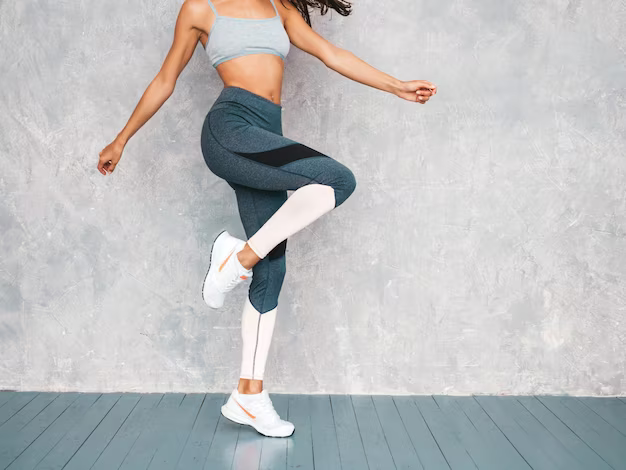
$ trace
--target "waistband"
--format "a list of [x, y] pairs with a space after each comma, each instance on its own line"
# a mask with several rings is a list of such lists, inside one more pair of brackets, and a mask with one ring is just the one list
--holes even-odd
[[234, 86], [225, 86], [222, 90], [215, 102], [213, 106], [223, 102], [234, 101], [246, 105], [256, 106], [257, 107], [266, 109], [282, 110], [282, 105], [276, 103], [262, 96], [240, 87]]
[[282, 110], [282, 106], [268, 99], [243, 88], [234, 86], [225, 86], [208, 112], [219, 109], [226, 109], [233, 115], [244, 119], [252, 124], [259, 126], [277, 133], [281, 133]]

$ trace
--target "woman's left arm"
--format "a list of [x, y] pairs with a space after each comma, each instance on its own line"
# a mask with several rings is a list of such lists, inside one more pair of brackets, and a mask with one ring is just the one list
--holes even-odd
[[322, 61], [326, 66], [346, 77], [358, 82], [393, 94], [407, 100], [424, 104], [437, 92], [437, 87], [429, 81], [421, 80], [402, 81], [375, 68], [359, 58], [350, 51], [337, 47], [315, 32], [306, 22], [297, 10], [293, 8], [283, 9], [285, 20], [285, 28], [292, 44]]

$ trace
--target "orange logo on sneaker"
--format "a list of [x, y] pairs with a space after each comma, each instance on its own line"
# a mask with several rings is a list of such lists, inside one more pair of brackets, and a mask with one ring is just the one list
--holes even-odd
[[231, 252], [222, 263], [220, 266], [218, 271], [221, 272], [226, 263], [234, 251], [234, 248]]
[[241, 408], [245, 413], [253, 419], [257, 418], [256, 417], [246, 410], [238, 401], [233, 398], [233, 399]]
[[240, 278], [245, 280], [246, 278], [247, 280], [247, 276], [243, 275], [241, 275]]

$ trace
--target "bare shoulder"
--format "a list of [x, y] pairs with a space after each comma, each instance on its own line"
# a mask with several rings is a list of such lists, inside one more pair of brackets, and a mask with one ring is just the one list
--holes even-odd
[[207, 0], [184, 0], [179, 11], [179, 18], [182, 18], [185, 22], [193, 27], [204, 31], [208, 22], [212, 21], [214, 15], [209, 5]]
[[[334, 54], [337, 48], [311, 28], [298, 9], [292, 4], [286, 0], [274, 0], [280, 13], [284, 20], [284, 26], [291, 43], [300, 49], [310, 54], [326, 63]], [[283, 6], [288, 2], [288, 7]]]
[[297, 8], [291, 3], [287, 0], [273, 0], [274, 3], [281, 17], [285, 20], [296, 15], [301, 16], [301, 15]]

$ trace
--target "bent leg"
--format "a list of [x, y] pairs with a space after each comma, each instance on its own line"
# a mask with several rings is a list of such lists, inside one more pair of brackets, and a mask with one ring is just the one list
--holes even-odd
[[265, 258], [274, 247], [324, 214], [343, 203], [355, 189], [356, 181], [353, 172], [338, 161], [311, 148], [268, 130], [243, 123], [233, 124], [220, 111], [209, 113], [202, 135], [203, 153], [207, 164], [213, 173], [231, 183], [262, 190], [275, 191], [293, 190], [294, 192], [273, 216], [271, 221], [259, 228], [249, 239], [249, 245], [259, 258]]
[[311, 175], [312, 182], [298, 188], [276, 212], [248, 241], [248, 245], [260, 258], [264, 258], [275, 246], [313, 222], [326, 213], [343, 203], [354, 190], [356, 183], [354, 176], [348, 168], [328, 156], [320, 156], [301, 160], [281, 166], [281, 170], [302, 174]]

